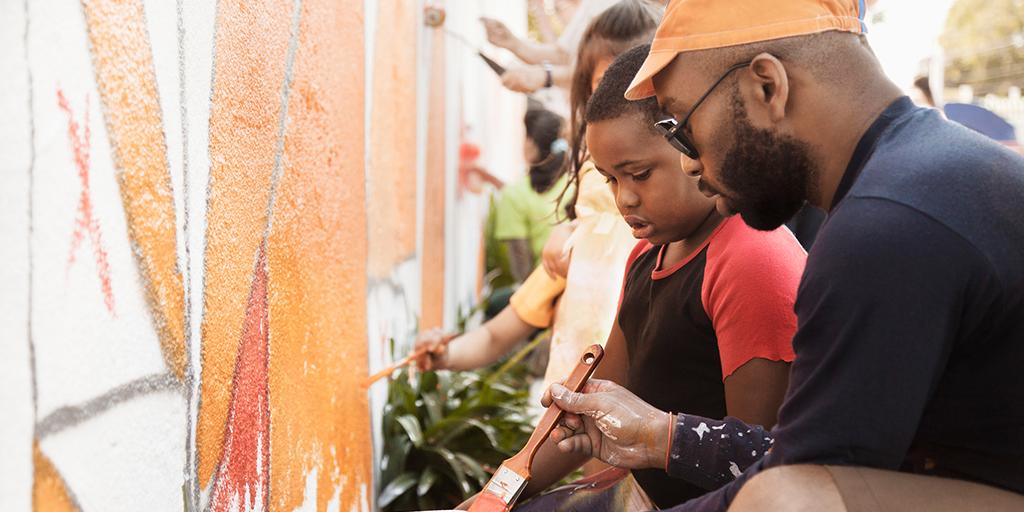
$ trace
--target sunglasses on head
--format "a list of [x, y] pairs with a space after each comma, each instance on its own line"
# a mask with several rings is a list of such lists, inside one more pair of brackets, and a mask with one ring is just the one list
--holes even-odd
[[662, 134], [672, 147], [691, 159], [698, 159], [700, 155], [694, 144], [685, 134], [687, 125], [694, 112], [728, 75], [737, 70], [750, 65], [751, 61], [736, 64], [727, 69], [696, 102], [680, 123], [673, 118], [669, 118], [655, 123], [655, 128]]

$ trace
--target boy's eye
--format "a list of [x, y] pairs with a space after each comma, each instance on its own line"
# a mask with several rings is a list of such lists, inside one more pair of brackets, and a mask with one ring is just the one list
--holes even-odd
[[614, 183], [615, 179], [615, 178], [609, 175], [604, 175], [605, 182], [609, 184]]
[[653, 169], [649, 168], [639, 172], [632, 174], [632, 179], [635, 181], [643, 181], [649, 178]]

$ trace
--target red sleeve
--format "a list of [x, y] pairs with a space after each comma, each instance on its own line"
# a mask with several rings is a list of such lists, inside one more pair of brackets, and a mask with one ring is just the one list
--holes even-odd
[[770, 232], [757, 231], [745, 225], [738, 215], [726, 220], [728, 224], [709, 244], [702, 293], [702, 301], [715, 331], [719, 347], [723, 380], [744, 364], [754, 358], [791, 362], [795, 357], [792, 347], [792, 338], [796, 329], [794, 303], [798, 285], [805, 265], [806, 253], [786, 226]]
[[620, 289], [620, 295], [616, 311], [616, 319], [623, 300], [624, 290], [626, 279], [633, 264], [639, 257], [653, 248], [653, 246], [645, 239], [640, 239], [628, 257], [624, 272]]

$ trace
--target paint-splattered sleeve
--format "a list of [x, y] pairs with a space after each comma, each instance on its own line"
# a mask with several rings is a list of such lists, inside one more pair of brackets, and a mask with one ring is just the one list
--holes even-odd
[[774, 443], [770, 433], [760, 426], [747, 424], [733, 417], [717, 420], [682, 414], [676, 416], [667, 469], [669, 476], [682, 479], [710, 490], [716, 489], [738, 477], [743, 471], [763, 457]]

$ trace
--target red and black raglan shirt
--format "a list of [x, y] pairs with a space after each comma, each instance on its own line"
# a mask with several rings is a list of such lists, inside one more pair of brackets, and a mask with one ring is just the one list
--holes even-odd
[[[762, 233], [746, 226], [738, 216], [724, 220], [700, 247], [674, 266], [663, 267], [662, 259], [666, 246], [653, 246], [644, 240], [637, 245], [628, 260], [618, 319], [626, 341], [629, 360], [627, 388], [658, 409], [721, 419], [727, 415], [723, 380], [753, 358], [793, 361], [791, 340], [796, 327], [793, 305], [806, 254], [788, 228]], [[686, 482], [669, 477], [664, 470], [634, 470], [634, 477], [659, 507], [671, 506], [700, 495], [710, 488], [701, 482]]]

